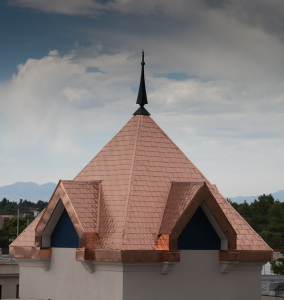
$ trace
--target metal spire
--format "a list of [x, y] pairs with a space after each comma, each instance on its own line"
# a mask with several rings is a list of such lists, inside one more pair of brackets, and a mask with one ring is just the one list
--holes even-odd
[[140, 108], [133, 114], [136, 115], [147, 115], [149, 116], [150, 114], [144, 107], [145, 104], [148, 104], [146, 92], [145, 80], [144, 73], [144, 64], [145, 66], [144, 57], [144, 49], [142, 52], [142, 63], [141, 61], [142, 69], [141, 74], [140, 85], [137, 99], [136, 104], [140, 104]]

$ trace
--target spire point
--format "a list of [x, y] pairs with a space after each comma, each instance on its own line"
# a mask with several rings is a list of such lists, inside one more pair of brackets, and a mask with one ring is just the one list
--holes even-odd
[[144, 58], [144, 48], [142, 51], [142, 60], [141, 65], [144, 66], [145, 65]]
[[140, 108], [133, 114], [136, 115], [150, 115], [150, 114], [144, 107], [145, 104], [148, 104], [146, 92], [145, 78], [144, 73], [144, 67], [145, 63], [144, 58], [144, 49], [142, 52], [142, 60], [141, 64], [142, 66], [140, 83], [138, 95], [136, 103], [140, 105]]

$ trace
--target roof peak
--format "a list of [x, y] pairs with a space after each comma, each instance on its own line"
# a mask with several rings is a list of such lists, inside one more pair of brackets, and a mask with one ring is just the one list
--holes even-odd
[[136, 115], [147, 115], [149, 116], [150, 114], [144, 107], [145, 104], [148, 104], [146, 92], [145, 80], [144, 71], [144, 64], [145, 66], [144, 57], [144, 49], [142, 52], [142, 60], [141, 64], [142, 66], [140, 83], [138, 95], [136, 103], [140, 105], [140, 108], [133, 114]]

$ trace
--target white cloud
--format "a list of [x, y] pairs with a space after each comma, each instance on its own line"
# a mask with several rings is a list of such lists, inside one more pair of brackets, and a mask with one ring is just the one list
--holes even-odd
[[87, 101], [93, 98], [93, 95], [86, 89], [81, 89], [69, 87], [66, 88], [61, 91], [61, 95], [67, 96], [66, 97], [67, 99], [72, 102], [76, 102]]
[[[130, 118], [136, 107], [135, 103], [137, 94], [131, 87], [138, 89], [140, 73], [140, 58], [134, 56], [132, 52], [122, 50], [112, 54], [105, 54], [103, 46], [95, 47], [96, 56], [85, 55], [92, 50], [77, 46], [75, 50], [61, 57], [55, 49], [41, 59], [30, 59], [19, 66], [18, 71], [11, 80], [0, 85], [1, 113], [0, 126], [5, 129], [0, 132], [1, 161], [22, 161], [26, 163], [13, 164], [7, 172], [2, 174], [1, 185], [12, 183], [9, 178], [15, 178], [15, 172], [19, 172], [17, 181], [33, 180], [39, 183], [50, 181], [56, 182], [59, 178], [72, 179], [80, 170], [114, 135]], [[271, 188], [282, 189], [279, 179], [283, 175], [283, 121], [284, 89], [279, 80], [275, 84], [268, 82], [260, 86], [246, 80], [218, 79], [204, 81], [192, 78], [181, 81], [173, 80], [163, 77], [150, 76], [151, 63], [146, 61], [146, 81], [149, 104], [147, 108], [158, 123], [212, 182], [217, 184], [224, 196], [232, 196], [274, 192]], [[237, 175], [247, 181], [251, 178], [251, 183], [242, 186], [236, 181]], [[88, 68], [95, 68], [96, 72], [88, 72]], [[261, 185], [262, 191], [256, 191]]]
[[75, 0], [10, 0], [10, 4], [15, 6], [31, 8], [44, 12], [49, 13], [54, 13], [70, 15], [97, 15], [105, 6], [98, 2], [91, 0], [79, 0], [81, 1]]

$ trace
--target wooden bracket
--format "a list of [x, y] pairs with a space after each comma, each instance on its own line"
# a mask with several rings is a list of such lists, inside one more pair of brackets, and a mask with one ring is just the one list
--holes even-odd
[[221, 273], [227, 273], [231, 271], [238, 263], [239, 262], [231, 262], [225, 261], [221, 261], [220, 264]]
[[81, 263], [85, 269], [91, 273], [95, 272], [94, 271], [94, 265], [92, 261], [81, 261]]
[[163, 262], [161, 272], [163, 274], [167, 274], [171, 272], [175, 265], [175, 262]]

